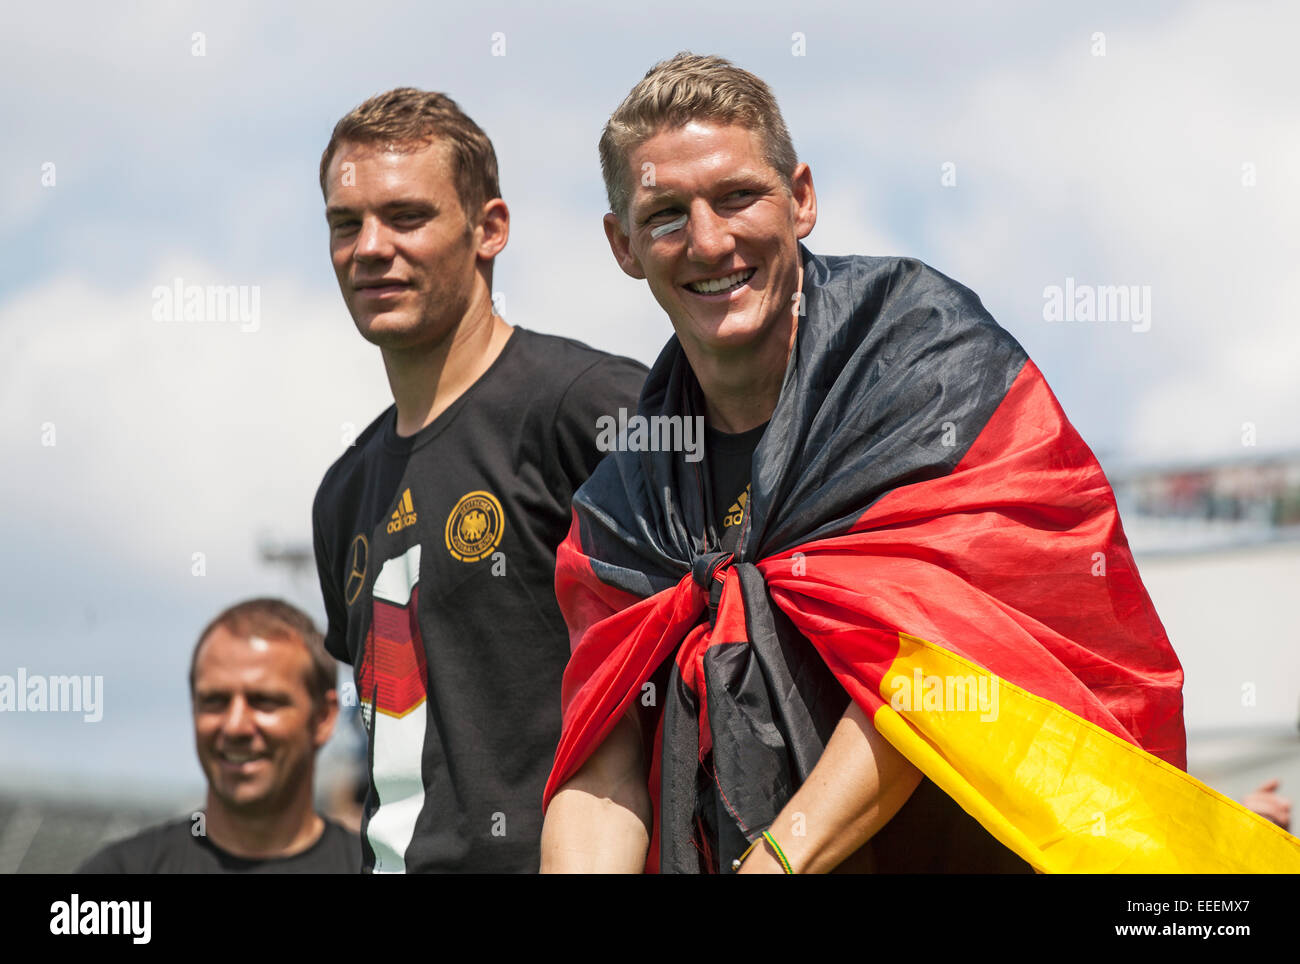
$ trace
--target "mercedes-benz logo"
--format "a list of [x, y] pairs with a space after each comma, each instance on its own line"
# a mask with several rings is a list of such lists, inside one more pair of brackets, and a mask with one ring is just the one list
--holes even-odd
[[347, 605], [351, 605], [360, 594], [365, 583], [368, 555], [368, 543], [364, 534], [358, 534], [352, 542], [349, 550], [350, 562], [350, 568], [345, 585], [345, 596]]

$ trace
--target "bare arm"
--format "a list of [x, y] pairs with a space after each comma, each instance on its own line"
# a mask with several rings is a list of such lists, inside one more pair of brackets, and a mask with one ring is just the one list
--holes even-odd
[[541, 840], [541, 873], [640, 873], [645, 866], [653, 811], [647, 788], [647, 770], [640, 727], [634, 709], [624, 716], [587, 761], [555, 794], [545, 815]]
[[1281, 782], [1275, 778], [1266, 782], [1242, 800], [1243, 806], [1272, 821], [1285, 830], [1289, 830], [1292, 804], [1288, 798], [1281, 796], [1276, 792]]
[[[850, 703], [812, 773], [779, 814], [770, 828], [795, 873], [822, 873], [833, 869], [879, 831], [898, 811], [920, 783], [922, 774], [882, 737], [856, 703]], [[782, 867], [771, 847], [761, 840], [741, 866], [741, 873], [783, 873]]]

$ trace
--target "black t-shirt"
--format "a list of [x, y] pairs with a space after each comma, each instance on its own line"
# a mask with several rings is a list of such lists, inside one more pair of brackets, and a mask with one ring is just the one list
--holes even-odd
[[362, 830], [364, 867], [375, 872], [535, 872], [540, 864], [541, 799], [560, 733], [561, 680], [570, 652], [568, 633], [554, 595], [555, 552], [571, 526], [571, 497], [605, 454], [597, 449], [597, 419], [635, 408], [647, 370], [637, 362], [596, 351], [578, 342], [516, 328], [490, 369], [433, 422], [410, 438], [396, 435], [394, 406], [382, 413], [323, 477], [313, 508], [316, 559], [328, 617], [327, 649], [354, 667], [356, 693], [369, 736], [370, 784]]
[[[739, 545], [747, 517], [753, 455], [767, 426], [764, 424], [742, 433], [726, 433], [706, 425], [706, 461], [712, 501], [710, 515], [715, 531], [711, 536], [722, 551], [735, 552]], [[696, 845], [701, 854], [702, 865], [717, 873], [716, 859], [711, 861], [715, 851], [721, 802], [712, 772], [712, 757], [709, 752], [696, 770], [697, 791], [695, 821]]]
[[713, 499], [713, 517], [722, 550], [734, 552], [739, 544], [747, 509], [750, 487], [752, 458], [766, 428], [766, 423], [746, 432], [734, 434], [722, 432], [706, 425], [706, 456]]
[[194, 834], [195, 823], [188, 819], [180, 819], [144, 831], [135, 836], [109, 845], [87, 860], [79, 869], [78, 873], [101, 874], [186, 873], [356, 874], [361, 868], [360, 840], [356, 835], [327, 819], [322, 834], [315, 843], [300, 853], [285, 857], [254, 859], [236, 856], [223, 850], [203, 835]]

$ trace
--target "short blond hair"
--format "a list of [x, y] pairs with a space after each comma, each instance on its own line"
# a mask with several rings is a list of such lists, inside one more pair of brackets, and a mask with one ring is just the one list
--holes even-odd
[[446, 94], [406, 87], [394, 89], [370, 98], [341, 118], [335, 126], [320, 161], [320, 186], [325, 196], [328, 167], [339, 146], [345, 142], [363, 145], [426, 146], [438, 140], [447, 145], [452, 164], [454, 181], [462, 207], [469, 223], [478, 225], [485, 202], [500, 196], [497, 158], [491, 141], [480, 127]]
[[760, 78], [720, 57], [696, 55], [685, 51], [652, 67], [608, 119], [599, 143], [601, 164], [610, 210], [626, 223], [631, 193], [627, 154], [662, 129], [680, 127], [695, 119], [746, 126], [759, 134], [765, 159], [790, 189], [798, 160], [787, 128], [772, 91]]

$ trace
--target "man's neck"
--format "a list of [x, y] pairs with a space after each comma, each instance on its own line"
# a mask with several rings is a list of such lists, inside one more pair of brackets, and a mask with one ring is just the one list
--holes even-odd
[[227, 853], [247, 859], [264, 859], [292, 856], [306, 850], [319, 840], [324, 830], [324, 821], [313, 809], [309, 779], [305, 792], [301, 793], [287, 806], [278, 807], [265, 814], [238, 813], [228, 808], [209, 791], [205, 811], [205, 833], [211, 842]]
[[[770, 420], [779, 398], [789, 360], [797, 336], [798, 316], [793, 310], [787, 315], [785, 323], [774, 328], [770, 337], [740, 353], [688, 359], [704, 394], [708, 424], [719, 431], [737, 434], [756, 428]], [[803, 270], [800, 266], [797, 290], [801, 291]]]
[[397, 408], [397, 434], [404, 437], [413, 435], [431, 423], [483, 375], [499, 355], [513, 331], [512, 327], [492, 312], [490, 300], [474, 305], [451, 333], [440, 342], [404, 350], [383, 349], [383, 356], [390, 386]]

